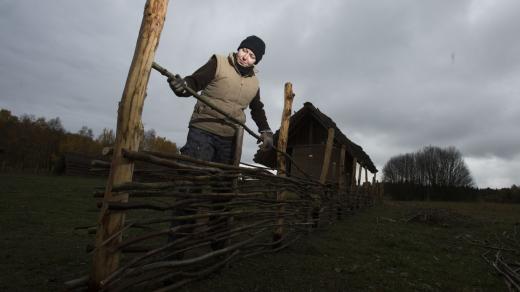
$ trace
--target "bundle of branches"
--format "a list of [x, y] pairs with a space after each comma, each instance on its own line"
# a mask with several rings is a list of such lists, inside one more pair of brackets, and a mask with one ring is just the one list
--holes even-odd
[[440, 225], [444, 227], [448, 227], [455, 224], [464, 223], [471, 223], [471, 218], [461, 214], [452, 211], [448, 209], [438, 208], [421, 208], [413, 210], [406, 215], [401, 221], [408, 222], [416, 222], [433, 225]]
[[[103, 289], [112, 291], [129, 290], [174, 289], [211, 273], [240, 258], [276, 251], [287, 246], [322, 223], [332, 223], [342, 210], [349, 208], [348, 202], [357, 201], [365, 206], [368, 197], [358, 192], [355, 197], [338, 191], [337, 185], [324, 185], [312, 180], [278, 176], [264, 168], [247, 168], [202, 161], [176, 154], [167, 154], [155, 152], [133, 152], [124, 150], [124, 156], [129, 160], [142, 161], [170, 169], [156, 172], [150, 167], [145, 182], [132, 182], [112, 187], [112, 194], [129, 194], [129, 202], [107, 202], [108, 210], [127, 213], [125, 227], [95, 249], [105, 245], [114, 238], [123, 235], [123, 239], [113, 250], [125, 253], [121, 266], [101, 283]], [[103, 191], [95, 191], [95, 197], [103, 197]], [[284, 191], [283, 199], [276, 195]], [[149, 181], [156, 177], [156, 182]]]
[[479, 246], [485, 249], [485, 251], [481, 256], [498, 274], [502, 276], [510, 291], [520, 291], [520, 233], [518, 229], [520, 223], [516, 223], [513, 227], [513, 231], [505, 231], [500, 234], [494, 234], [491, 238], [484, 240], [472, 240], [466, 237], [466, 239], [470, 244]]

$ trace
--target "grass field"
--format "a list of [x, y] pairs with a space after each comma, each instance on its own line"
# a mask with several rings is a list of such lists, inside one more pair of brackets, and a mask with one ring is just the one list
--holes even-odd
[[88, 269], [89, 258], [85, 251], [86, 244], [91, 243], [93, 236], [87, 234], [86, 230], [75, 231], [74, 227], [94, 225], [98, 212], [91, 194], [94, 187], [103, 185], [103, 180], [71, 177], [14, 175], [0, 174], [0, 258], [2, 262], [0, 266], [0, 291], [63, 291], [63, 281], [73, 279]]
[[[520, 205], [505, 205], [484, 203], [406, 202], [388, 201], [375, 207], [359, 212], [323, 229], [313, 232], [292, 246], [278, 253], [260, 256], [233, 263], [230, 267], [207, 279], [184, 288], [185, 291], [503, 291], [507, 289], [503, 282], [480, 257], [483, 250], [478, 246], [468, 244], [463, 238], [486, 239], [513, 229], [514, 224], [520, 222]], [[37, 176], [0, 174], [0, 260], [0, 291], [50, 291], [63, 290], [62, 282], [85, 274], [88, 270], [90, 256], [86, 254], [85, 247], [94, 238], [83, 230], [74, 230], [74, 227], [92, 225], [97, 218], [97, 210], [91, 194], [94, 187], [103, 185], [103, 180], [68, 177]], [[445, 210], [445, 220], [426, 223], [400, 220], [413, 217], [422, 208], [431, 208]]]

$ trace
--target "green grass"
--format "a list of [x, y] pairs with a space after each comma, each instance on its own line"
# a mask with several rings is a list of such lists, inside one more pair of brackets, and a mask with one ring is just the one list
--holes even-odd
[[[229, 270], [186, 288], [185, 291], [398, 291], [503, 291], [507, 289], [503, 282], [480, 257], [483, 251], [480, 247], [470, 245], [461, 239], [463, 236], [484, 239], [493, 233], [512, 230], [514, 222], [520, 222], [520, 206], [477, 203], [448, 203], [444, 202], [420, 203], [389, 202], [361, 212], [327, 228], [313, 233], [293, 246], [281, 252], [235, 263]], [[406, 223], [398, 220], [412, 214], [418, 208], [439, 208], [448, 209], [461, 220], [447, 225], [429, 225], [422, 223]]]
[[93, 225], [96, 221], [98, 212], [92, 194], [93, 187], [104, 185], [104, 180], [72, 177], [16, 175], [0, 174], [0, 262], [0, 291], [58, 291], [63, 290], [63, 282], [80, 276], [87, 271], [90, 258], [85, 252], [87, 243], [92, 243], [93, 235], [88, 235], [85, 230], [74, 230], [75, 227]]
[[[406, 291], [504, 291], [508, 289], [480, 257], [483, 249], [466, 243], [461, 237], [484, 239], [496, 233], [511, 231], [515, 222], [520, 222], [520, 205], [477, 203], [457, 203], [435, 202], [427, 203], [391, 201], [348, 217], [343, 220], [304, 237], [294, 245], [278, 253], [260, 256], [235, 262], [228, 268], [206, 279], [184, 288], [185, 291]], [[90, 256], [85, 252], [85, 246], [93, 241], [93, 235], [88, 235], [85, 230], [74, 230], [74, 227], [94, 225], [98, 212], [91, 194], [94, 187], [103, 185], [103, 180], [83, 178], [0, 174], [0, 291], [50, 291], [63, 290], [63, 282], [84, 275], [89, 269]], [[409, 217], [418, 208], [448, 208], [457, 219], [444, 224], [406, 223], [398, 219]]]

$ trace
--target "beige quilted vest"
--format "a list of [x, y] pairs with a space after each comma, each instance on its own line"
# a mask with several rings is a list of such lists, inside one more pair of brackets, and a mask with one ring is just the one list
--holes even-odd
[[[201, 95], [208, 98], [218, 107], [241, 122], [245, 122], [246, 119], [244, 111], [255, 96], [259, 88], [259, 82], [256, 75], [243, 77], [235, 68], [234, 64], [235, 60], [232, 53], [229, 56], [215, 55], [217, 60], [217, 67], [215, 77], [202, 92]], [[234, 126], [229, 122], [222, 120], [223, 116], [206, 105], [198, 101], [195, 106], [190, 122], [191, 126], [216, 134], [220, 136], [229, 137], [234, 136], [235, 132]]]

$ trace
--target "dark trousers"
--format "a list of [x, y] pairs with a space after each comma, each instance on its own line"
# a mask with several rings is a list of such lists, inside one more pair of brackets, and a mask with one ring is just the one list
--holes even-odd
[[200, 129], [194, 127], [190, 127], [189, 130], [186, 144], [179, 151], [184, 155], [206, 161], [223, 163], [232, 165], [234, 157], [234, 137], [222, 137]]
[[[194, 127], [190, 127], [189, 130], [186, 143], [180, 150], [181, 154], [205, 161], [215, 162], [229, 164], [233, 164], [234, 154], [234, 137], [222, 137]], [[173, 215], [175, 216], [192, 215], [197, 213], [195, 211], [180, 209], [173, 210]], [[226, 245], [225, 240], [220, 240], [212, 242], [211, 246], [214, 250], [222, 248]], [[171, 227], [177, 226], [181, 224], [194, 224], [196, 220], [183, 223], [176, 222], [172, 222]], [[208, 222], [210, 223], [218, 221], [218, 218], [210, 217]], [[169, 241], [175, 240], [175, 236], [170, 236]], [[213, 209], [209, 211], [226, 211], [226, 209], [223, 210]], [[224, 230], [228, 228], [225, 226]]]

